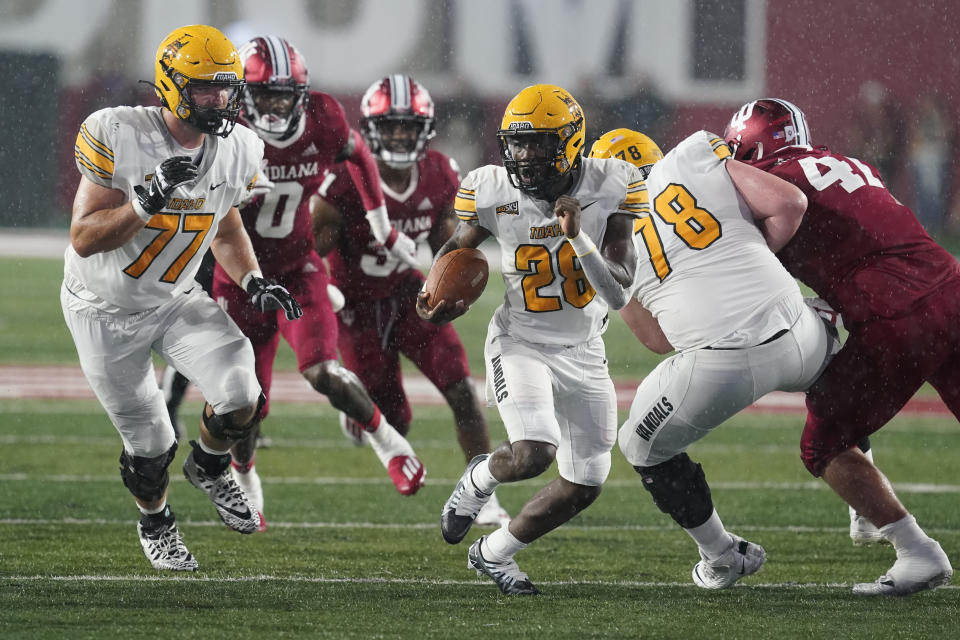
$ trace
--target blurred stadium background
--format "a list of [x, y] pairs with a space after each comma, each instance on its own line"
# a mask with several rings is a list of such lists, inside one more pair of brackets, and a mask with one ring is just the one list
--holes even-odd
[[695, 129], [721, 132], [735, 107], [766, 94], [790, 99], [807, 112], [814, 140], [877, 165], [896, 196], [913, 207], [926, 226], [949, 245], [960, 235], [960, 167], [955, 152], [960, 96], [960, 57], [955, 55], [960, 22], [953, 0], [912, 3], [890, 0], [843, 5], [827, 0], [483, 0], [330, 0], [326, 1], [170, 0], [162, 3], [113, 0], [1, 0], [0, 5], [0, 120], [6, 124], [6, 138], [0, 149], [1, 228], [66, 229], [78, 175], [72, 164], [72, 144], [81, 119], [98, 108], [120, 104], [156, 104], [151, 88], [137, 80], [152, 80], [155, 45], [174, 27], [198, 22], [217, 25], [238, 44], [257, 33], [274, 33], [290, 39], [309, 60], [313, 88], [335, 94], [355, 119], [361, 94], [372, 81], [391, 72], [406, 71], [425, 84], [437, 101], [439, 134], [434, 145], [457, 159], [465, 171], [497, 159], [494, 132], [506, 101], [522, 87], [540, 81], [566, 86], [584, 105], [590, 139], [618, 125], [649, 132], [666, 150]]

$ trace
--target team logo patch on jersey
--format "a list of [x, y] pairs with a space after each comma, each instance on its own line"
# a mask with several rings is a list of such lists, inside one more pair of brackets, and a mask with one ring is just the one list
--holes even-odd
[[515, 201], [507, 204], [497, 206], [495, 211], [498, 216], [503, 215], [519, 215], [519, 202]]

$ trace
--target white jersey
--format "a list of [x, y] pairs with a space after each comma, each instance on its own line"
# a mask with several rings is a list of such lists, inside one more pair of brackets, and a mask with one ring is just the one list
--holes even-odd
[[[532, 198], [511, 185], [504, 167], [490, 165], [473, 170], [463, 181], [454, 204], [459, 220], [477, 223], [497, 238], [501, 248], [501, 271], [506, 287], [504, 303], [496, 311], [490, 330], [533, 343], [560, 345], [580, 344], [600, 335], [606, 329], [608, 305], [598, 296], [581, 269], [574, 250], [563, 234], [552, 202]], [[647, 211], [646, 189], [638, 170], [626, 162], [584, 158], [577, 182], [569, 194], [580, 202], [582, 208], [581, 229], [599, 247], [603, 242], [609, 216], [618, 213], [636, 216]]]
[[193, 155], [199, 163], [199, 178], [176, 188], [164, 209], [153, 216], [146, 226], [122, 247], [83, 258], [70, 246], [65, 253], [65, 281], [74, 293], [104, 311], [131, 313], [157, 307], [195, 284], [194, 277], [203, 256], [216, 234], [220, 220], [241, 201], [255, 179], [263, 156], [263, 143], [252, 131], [238, 124], [227, 138], [207, 134], [202, 149], [192, 150], [181, 147], [170, 134], [163, 120], [160, 107], [119, 107], [96, 111], [82, 123], [75, 147], [76, 164], [82, 175], [99, 185], [124, 192], [129, 200], [135, 198], [135, 185], [148, 186], [157, 165], [172, 156]]
[[665, 335], [679, 352], [708, 346], [734, 348], [756, 345], [795, 322], [803, 305], [799, 287], [768, 247], [749, 210], [726, 171], [725, 162], [732, 154], [722, 139], [704, 130], [689, 136], [654, 166], [646, 181], [652, 214], [636, 223], [635, 232], [639, 261], [633, 294], [657, 319]]

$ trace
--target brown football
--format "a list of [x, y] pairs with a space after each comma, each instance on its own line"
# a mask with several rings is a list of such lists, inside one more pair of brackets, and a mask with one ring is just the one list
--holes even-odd
[[425, 290], [429, 295], [428, 303], [432, 308], [441, 300], [447, 300], [453, 303], [461, 299], [468, 307], [479, 298], [487, 283], [489, 272], [488, 263], [482, 251], [474, 248], [463, 248], [450, 251], [439, 258], [428, 273]]

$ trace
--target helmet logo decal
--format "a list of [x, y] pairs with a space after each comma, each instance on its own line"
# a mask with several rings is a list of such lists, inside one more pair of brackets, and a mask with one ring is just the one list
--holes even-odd
[[742, 132], [746, 127], [747, 121], [752, 114], [753, 108], [756, 103], [755, 101], [745, 104], [737, 113], [736, 112], [728, 125], [736, 132]]
[[511, 122], [509, 125], [509, 130], [524, 130], [533, 129], [532, 123], [525, 121], [519, 122]]

